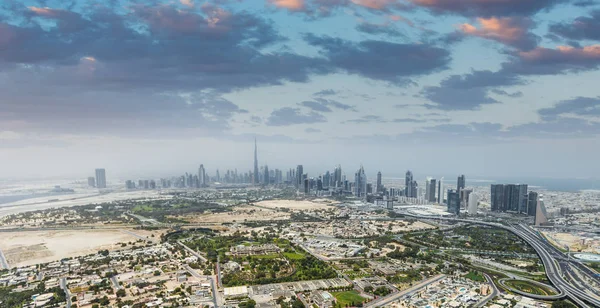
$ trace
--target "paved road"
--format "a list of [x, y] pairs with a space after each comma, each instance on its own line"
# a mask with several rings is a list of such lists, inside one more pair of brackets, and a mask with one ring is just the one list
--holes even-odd
[[215, 282], [215, 278], [212, 276], [201, 275], [195, 270], [185, 263], [183, 266], [193, 277], [201, 279], [209, 279], [211, 283], [212, 290], [213, 296], [213, 303], [215, 308], [220, 306], [217, 305], [219, 304], [217, 299], [219, 295], [217, 292], [217, 290]]
[[393, 293], [387, 296], [383, 297], [371, 302], [367, 303], [364, 307], [375, 307], [384, 306], [390, 303], [399, 299], [404, 296], [409, 295], [425, 287], [446, 277], [446, 275], [438, 275], [423, 281], [416, 285], [406, 290], [399, 292]]
[[493, 280], [489, 275], [484, 273], [484, 276], [488, 282], [492, 287], [492, 293], [491, 293], [486, 297], [476, 304], [475, 307], [481, 307], [488, 303], [488, 302], [494, 298], [500, 293]]
[[117, 290], [122, 288], [119, 283], [117, 277], [118, 276], [112, 276], [110, 279], [113, 285]]
[[177, 243], [183, 247], [183, 248], [203, 262], [207, 262], [207, 259], [203, 256], [197, 252], [187, 246], [180, 241], [177, 241]]
[[67, 286], [66, 277], [65, 279], [64, 277], [60, 279], [60, 288], [65, 292], [66, 298], [67, 303], [66, 308], [71, 308], [72, 304], [71, 297], [72, 297], [69, 290]]
[[568, 297], [581, 307], [589, 307], [586, 302], [596, 307], [600, 307], [600, 297], [593, 296], [589, 293], [575, 287], [564, 279], [560, 266], [560, 262], [569, 262], [562, 252], [558, 250], [553, 246], [543, 239], [530, 228], [524, 225], [505, 225], [498, 223], [488, 222], [476, 220], [445, 217], [437, 217], [433, 218], [428, 216], [416, 215], [405, 213], [401, 213], [407, 216], [422, 219], [431, 219], [444, 220], [458, 222], [465, 222], [499, 228], [507, 230], [518, 236], [532, 246], [542, 261], [548, 278], [556, 288], [563, 292]]
[[10, 269], [10, 267], [7, 261], [6, 260], [4, 255], [1, 249], [0, 250], [0, 267], [3, 269]]

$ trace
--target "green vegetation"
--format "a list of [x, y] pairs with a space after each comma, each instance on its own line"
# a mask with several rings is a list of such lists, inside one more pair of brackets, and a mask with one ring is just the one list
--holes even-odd
[[507, 286], [517, 290], [531, 294], [538, 295], [556, 295], [556, 292], [542, 285], [527, 281], [521, 280], [507, 280], [503, 282]]
[[334, 292], [331, 293], [335, 298], [337, 302], [336, 306], [339, 307], [357, 306], [359, 303], [363, 303], [366, 299], [361, 296], [360, 296], [358, 292], [354, 290], [350, 290], [352, 291]]
[[553, 301], [551, 308], [576, 308], [577, 306], [568, 301], [563, 300], [559, 300], [554, 302]]
[[466, 278], [477, 282], [484, 282], [485, 280], [485, 279], [481, 273], [474, 271], [470, 271], [467, 275], [463, 276]]
[[524, 253], [535, 254], [534, 249], [521, 239], [512, 233], [506, 230], [496, 228], [477, 226], [465, 226], [452, 229], [447, 231], [433, 230], [428, 232], [413, 234], [408, 234], [403, 237], [406, 239], [422, 245], [437, 248], [454, 248], [503, 252], [508, 251], [516, 253]]
[[305, 256], [306, 255], [295, 252], [284, 252], [283, 254], [287, 259], [294, 260], [300, 260], [305, 258]]

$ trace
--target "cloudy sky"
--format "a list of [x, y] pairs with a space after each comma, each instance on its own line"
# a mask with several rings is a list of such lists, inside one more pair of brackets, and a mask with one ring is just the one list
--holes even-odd
[[101, 1], [3, 0], [0, 9], [0, 177], [79, 176], [90, 174], [95, 167], [106, 167], [114, 176], [165, 175], [194, 170], [203, 162], [211, 173], [216, 167], [251, 170], [253, 137], [259, 140], [261, 164], [284, 169], [301, 163], [313, 175], [340, 162], [349, 174], [362, 163], [370, 174], [381, 168], [389, 175], [399, 175], [409, 168], [422, 177], [462, 173], [479, 176], [597, 177], [600, 172], [600, 71], [600, 2], [595, 0], [239, 0]]

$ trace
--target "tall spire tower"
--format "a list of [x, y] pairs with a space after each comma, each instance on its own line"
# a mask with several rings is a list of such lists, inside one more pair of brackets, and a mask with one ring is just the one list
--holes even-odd
[[253, 183], [254, 185], [258, 185], [259, 183], [259, 172], [257, 154], [257, 146], [256, 139], [255, 137], [255, 141], [254, 158], [254, 168], [253, 179]]

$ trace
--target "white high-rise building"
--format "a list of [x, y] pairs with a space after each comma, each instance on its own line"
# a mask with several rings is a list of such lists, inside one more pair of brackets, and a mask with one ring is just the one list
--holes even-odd
[[470, 196], [469, 194], [468, 205], [468, 215], [475, 215], [477, 214], [478, 204], [478, 199], [477, 195], [473, 194], [471, 194]]
[[198, 171], [198, 181], [200, 186], [204, 186], [207, 184], [206, 177], [206, 172], [204, 167], [203, 164], [201, 164]]

